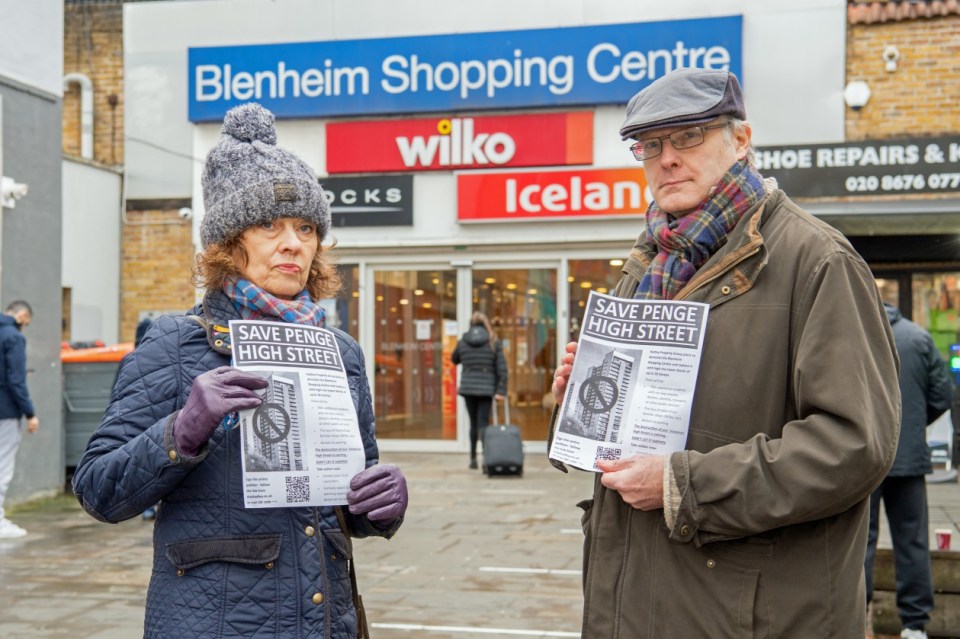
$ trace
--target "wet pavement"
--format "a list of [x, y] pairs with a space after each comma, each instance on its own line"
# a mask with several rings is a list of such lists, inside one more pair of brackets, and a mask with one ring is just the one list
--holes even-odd
[[[401, 465], [408, 479], [411, 498], [405, 523], [394, 540], [371, 539], [355, 541], [358, 580], [375, 638], [469, 639], [483, 637], [578, 637], [582, 606], [580, 586], [581, 535], [577, 503], [592, 491], [591, 477], [585, 473], [563, 474], [550, 467], [543, 454], [528, 454], [523, 477], [486, 478], [480, 471], [467, 470], [467, 455], [384, 453], [381, 460]], [[0, 636], [4, 638], [128, 639], [141, 636], [145, 597], [152, 558], [152, 523], [136, 519], [116, 525], [102, 524], [83, 513], [72, 496], [12, 510], [9, 517], [31, 533], [19, 540], [0, 540]]]
[[[528, 454], [524, 477], [490, 479], [466, 468], [466, 455], [383, 453], [383, 461], [399, 464], [407, 474], [411, 498], [405, 525], [393, 540], [372, 539], [356, 541], [358, 578], [375, 638], [471, 639], [485, 637], [578, 637], [582, 604], [580, 586], [581, 537], [577, 501], [591, 495], [592, 476], [577, 471], [566, 476], [550, 467], [543, 454]], [[152, 523], [136, 519], [117, 525], [101, 524], [82, 512], [71, 495], [11, 510], [11, 518], [31, 532], [26, 538], [0, 541], [0, 636], [4, 638], [128, 639], [142, 636], [143, 609], [152, 553]], [[960, 548], [960, 486], [955, 483], [929, 484], [931, 537], [936, 528], [948, 527], [954, 531], [955, 548]], [[881, 529], [880, 545], [890, 547], [885, 523]]]

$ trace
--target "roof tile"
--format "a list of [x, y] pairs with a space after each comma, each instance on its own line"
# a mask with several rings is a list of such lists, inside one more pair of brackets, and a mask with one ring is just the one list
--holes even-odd
[[960, 0], [848, 0], [848, 24], [867, 24], [893, 22], [956, 15], [960, 15]]

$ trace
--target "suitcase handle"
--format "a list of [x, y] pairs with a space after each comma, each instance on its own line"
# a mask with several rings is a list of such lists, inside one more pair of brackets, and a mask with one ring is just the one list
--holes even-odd
[[[500, 426], [499, 415], [497, 407], [497, 399], [494, 395], [492, 410], [493, 426]], [[508, 398], [505, 396], [503, 400], [505, 421], [502, 423], [506, 424], [510, 424], [510, 407]]]

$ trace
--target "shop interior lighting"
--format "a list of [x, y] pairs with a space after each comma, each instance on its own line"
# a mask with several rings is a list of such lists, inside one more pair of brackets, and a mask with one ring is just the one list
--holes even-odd
[[513, 283], [510, 283], [506, 285], [506, 288], [509, 290], [513, 290], [517, 289], [517, 284]]
[[572, 283], [575, 281], [575, 277], [571, 275], [567, 277], [567, 279], [568, 283]]
[[488, 277], [483, 281], [487, 284], [494, 284], [496, 281], [497, 280], [493, 277]]
[[531, 288], [527, 290], [527, 294], [530, 295], [536, 295], [538, 291], [537, 290], [536, 288]]
[[623, 266], [624, 262], [622, 259], [611, 259], [609, 262], [610, 266]]
[[424, 295], [424, 290], [422, 289], [416, 289], [415, 288], [414, 293], [416, 296], [420, 296]]
[[409, 300], [405, 298], [401, 298], [398, 303], [401, 305], [407, 305], [409, 304]]
[[584, 289], [588, 289], [592, 287], [592, 282], [588, 281], [584, 281], [580, 283], [580, 287]]

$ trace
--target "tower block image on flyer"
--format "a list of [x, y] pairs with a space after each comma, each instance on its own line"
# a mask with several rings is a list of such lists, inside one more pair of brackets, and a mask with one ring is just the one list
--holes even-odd
[[272, 374], [266, 377], [270, 385], [264, 392], [264, 403], [259, 417], [246, 421], [250, 436], [248, 440], [253, 444], [247, 455], [248, 470], [267, 471], [303, 471], [303, 458], [301, 448], [301, 420], [296, 383], [291, 377]]
[[[633, 359], [614, 350], [607, 353], [601, 364], [589, 369], [588, 379], [597, 380], [596, 383], [586, 385], [577, 406], [577, 414], [586, 432], [592, 433], [591, 438], [598, 441], [618, 442], [625, 404], [629, 389], [631, 376], [634, 366]], [[610, 406], [605, 410], [597, 408]]]

